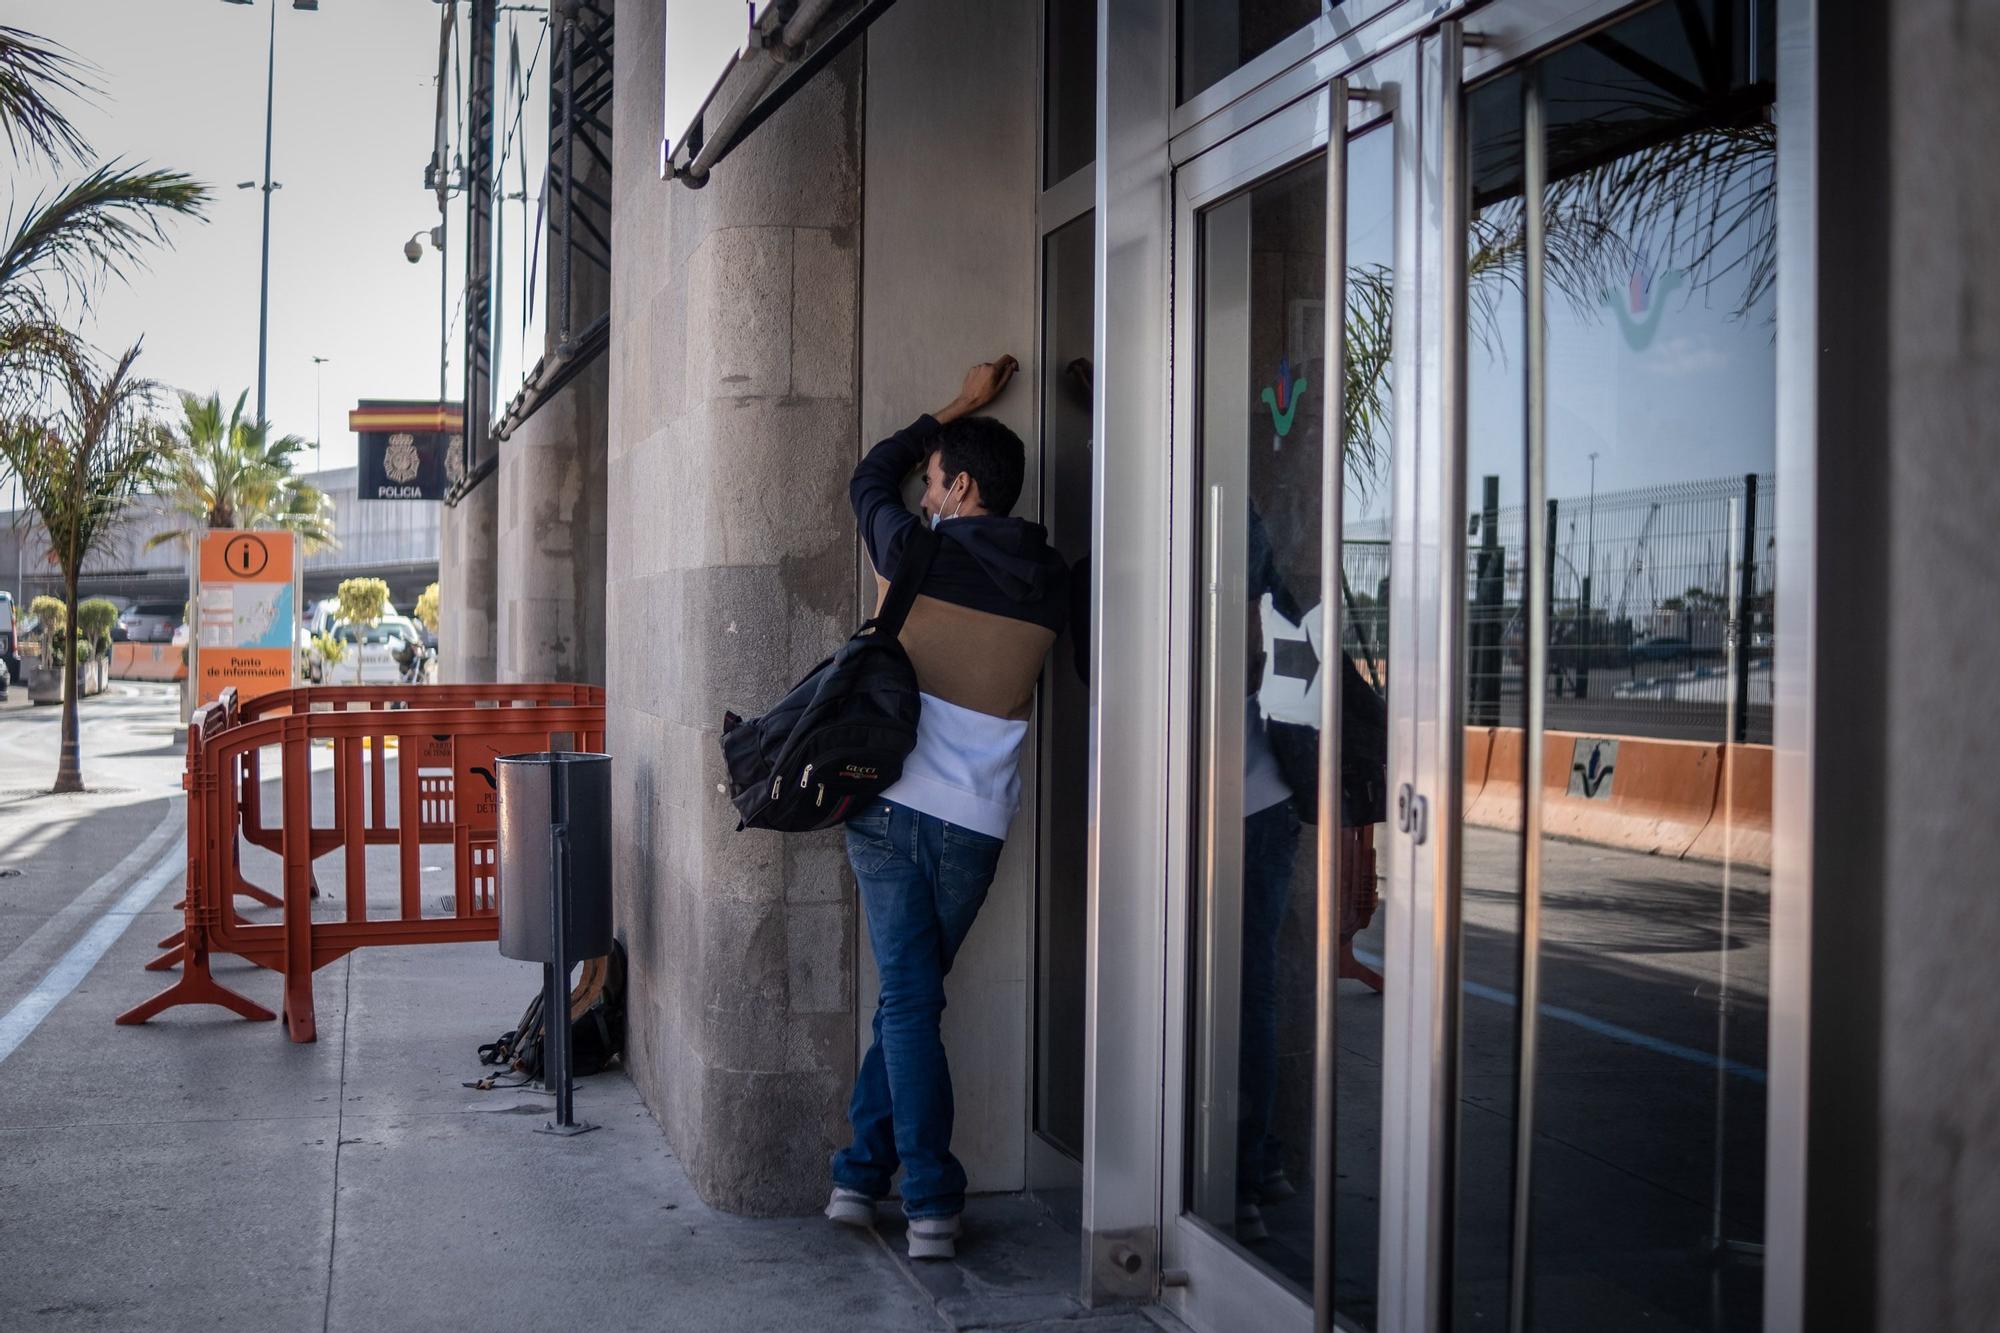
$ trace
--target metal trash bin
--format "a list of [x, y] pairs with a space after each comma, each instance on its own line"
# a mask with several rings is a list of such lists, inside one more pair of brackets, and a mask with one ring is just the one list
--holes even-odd
[[[608, 954], [612, 944], [611, 867], [611, 756], [577, 752], [542, 752], [498, 757], [497, 869], [500, 953], [509, 958], [542, 963], [575, 962]], [[554, 935], [557, 865], [552, 846], [558, 827], [566, 827], [569, 891], [566, 959], [558, 960]]]
[[611, 756], [579, 752], [541, 752], [498, 757], [496, 869], [500, 952], [507, 957], [543, 963], [543, 1086], [555, 1094], [556, 1116], [544, 1130], [567, 1137], [595, 1127], [575, 1121], [569, 1013], [569, 974], [574, 961], [608, 954], [612, 944], [610, 849]]

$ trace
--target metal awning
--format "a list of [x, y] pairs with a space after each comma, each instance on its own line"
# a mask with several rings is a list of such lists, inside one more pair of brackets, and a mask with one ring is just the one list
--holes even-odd
[[[710, 170], [890, 6], [893, 0], [741, 0], [741, 4], [715, 0], [667, 0], [664, 94], [666, 138], [661, 143], [661, 175], [697, 188], [706, 183]], [[693, 93], [712, 70], [715, 74], [704, 95]]]

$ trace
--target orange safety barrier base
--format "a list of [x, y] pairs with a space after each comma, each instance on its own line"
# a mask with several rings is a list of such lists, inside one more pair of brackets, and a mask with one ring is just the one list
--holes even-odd
[[[211, 952], [231, 953], [284, 976], [282, 1011], [294, 1042], [316, 1039], [311, 973], [359, 947], [497, 940], [496, 756], [524, 751], [603, 748], [603, 691], [586, 685], [499, 686], [312, 687], [240, 700], [233, 689], [195, 713], [188, 732], [188, 868], [183, 930], [160, 941], [165, 952], [148, 970], [182, 967], [176, 984], [118, 1017], [119, 1024], [137, 1024], [180, 1004], [218, 1004], [250, 1019], [271, 1019], [273, 1012], [214, 981], [208, 961]], [[419, 849], [427, 843], [454, 847], [454, 890], [447, 914], [424, 914]], [[314, 862], [335, 850], [343, 853], [344, 916], [314, 921]], [[369, 905], [368, 847], [397, 846], [397, 907], [387, 915]], [[332, 824], [314, 824], [311, 760], [316, 741], [334, 747]], [[276, 828], [263, 824], [261, 753], [278, 750], [284, 810]], [[279, 855], [281, 882], [275, 894], [245, 879], [240, 852], [246, 843]], [[238, 896], [283, 909], [279, 922], [252, 922], [235, 911]], [[388, 765], [392, 740], [400, 757], [391, 801]]]
[[1745, 745], [1725, 746], [1720, 787], [1714, 815], [1686, 853], [1687, 858], [1771, 867], [1772, 854], [1773, 749], [1767, 745]]
[[[1711, 743], [1546, 731], [1540, 780], [1545, 834], [1679, 859], [1724, 860], [1765, 868], [1770, 867], [1771, 746]], [[1465, 820], [1470, 825], [1519, 832], [1523, 813], [1524, 733], [1518, 728], [1467, 728]], [[1476, 795], [1473, 787], [1476, 756], [1485, 760]]]
[[112, 679], [123, 680], [171, 681], [185, 679], [187, 670], [183, 646], [175, 644], [125, 642], [113, 643], [109, 673]]

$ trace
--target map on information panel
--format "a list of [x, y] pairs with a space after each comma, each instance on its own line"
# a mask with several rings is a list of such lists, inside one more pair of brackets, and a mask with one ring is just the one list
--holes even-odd
[[199, 578], [190, 666], [198, 704], [211, 703], [233, 688], [241, 700], [292, 687], [296, 677], [297, 537], [287, 532], [217, 529], [202, 535], [198, 558]]
[[284, 649], [290, 647], [293, 618], [293, 589], [289, 583], [235, 583], [201, 589], [199, 619], [199, 643], [202, 648], [261, 648]]

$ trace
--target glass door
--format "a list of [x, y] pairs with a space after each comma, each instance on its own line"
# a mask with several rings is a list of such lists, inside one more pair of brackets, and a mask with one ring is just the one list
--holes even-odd
[[1189, 755], [1181, 897], [1170, 918], [1168, 1154], [1163, 1235], [1169, 1299], [1199, 1328], [1304, 1327], [1376, 1326], [1385, 1010], [1400, 982], [1384, 922], [1403, 874], [1385, 827], [1392, 773], [1390, 714], [1401, 623], [1391, 602], [1398, 459], [1396, 356], [1399, 242], [1397, 157], [1412, 145], [1395, 112], [1408, 61], [1394, 56], [1327, 87], [1185, 165], [1177, 174], [1181, 239], [1176, 379], [1177, 481], [1188, 517], [1183, 600], [1191, 647], [1184, 676]]
[[1743, 0], [1638, 5], [1605, 22], [1552, 31], [1546, 5], [1499, 4], [1476, 14], [1477, 44], [1449, 27], [1426, 40], [1437, 71], [1440, 360], [1432, 425], [1443, 464], [1434, 501], [1442, 588], [1434, 801], [1445, 814], [1434, 843], [1444, 1057], [1427, 1322], [1432, 1328], [1756, 1330], [1761, 1325], [1773, 625], [1776, 231], [1771, 7]]
[[1169, 906], [1162, 1238], [1164, 1299], [1198, 1329], [1761, 1328], [1774, 677], [1775, 417], [1776, 129], [1772, 8], [1756, 0], [1666, 0], [1623, 7], [1506, 0], [1385, 36], [1386, 52], [1177, 167], [1174, 353], [1178, 756]]

